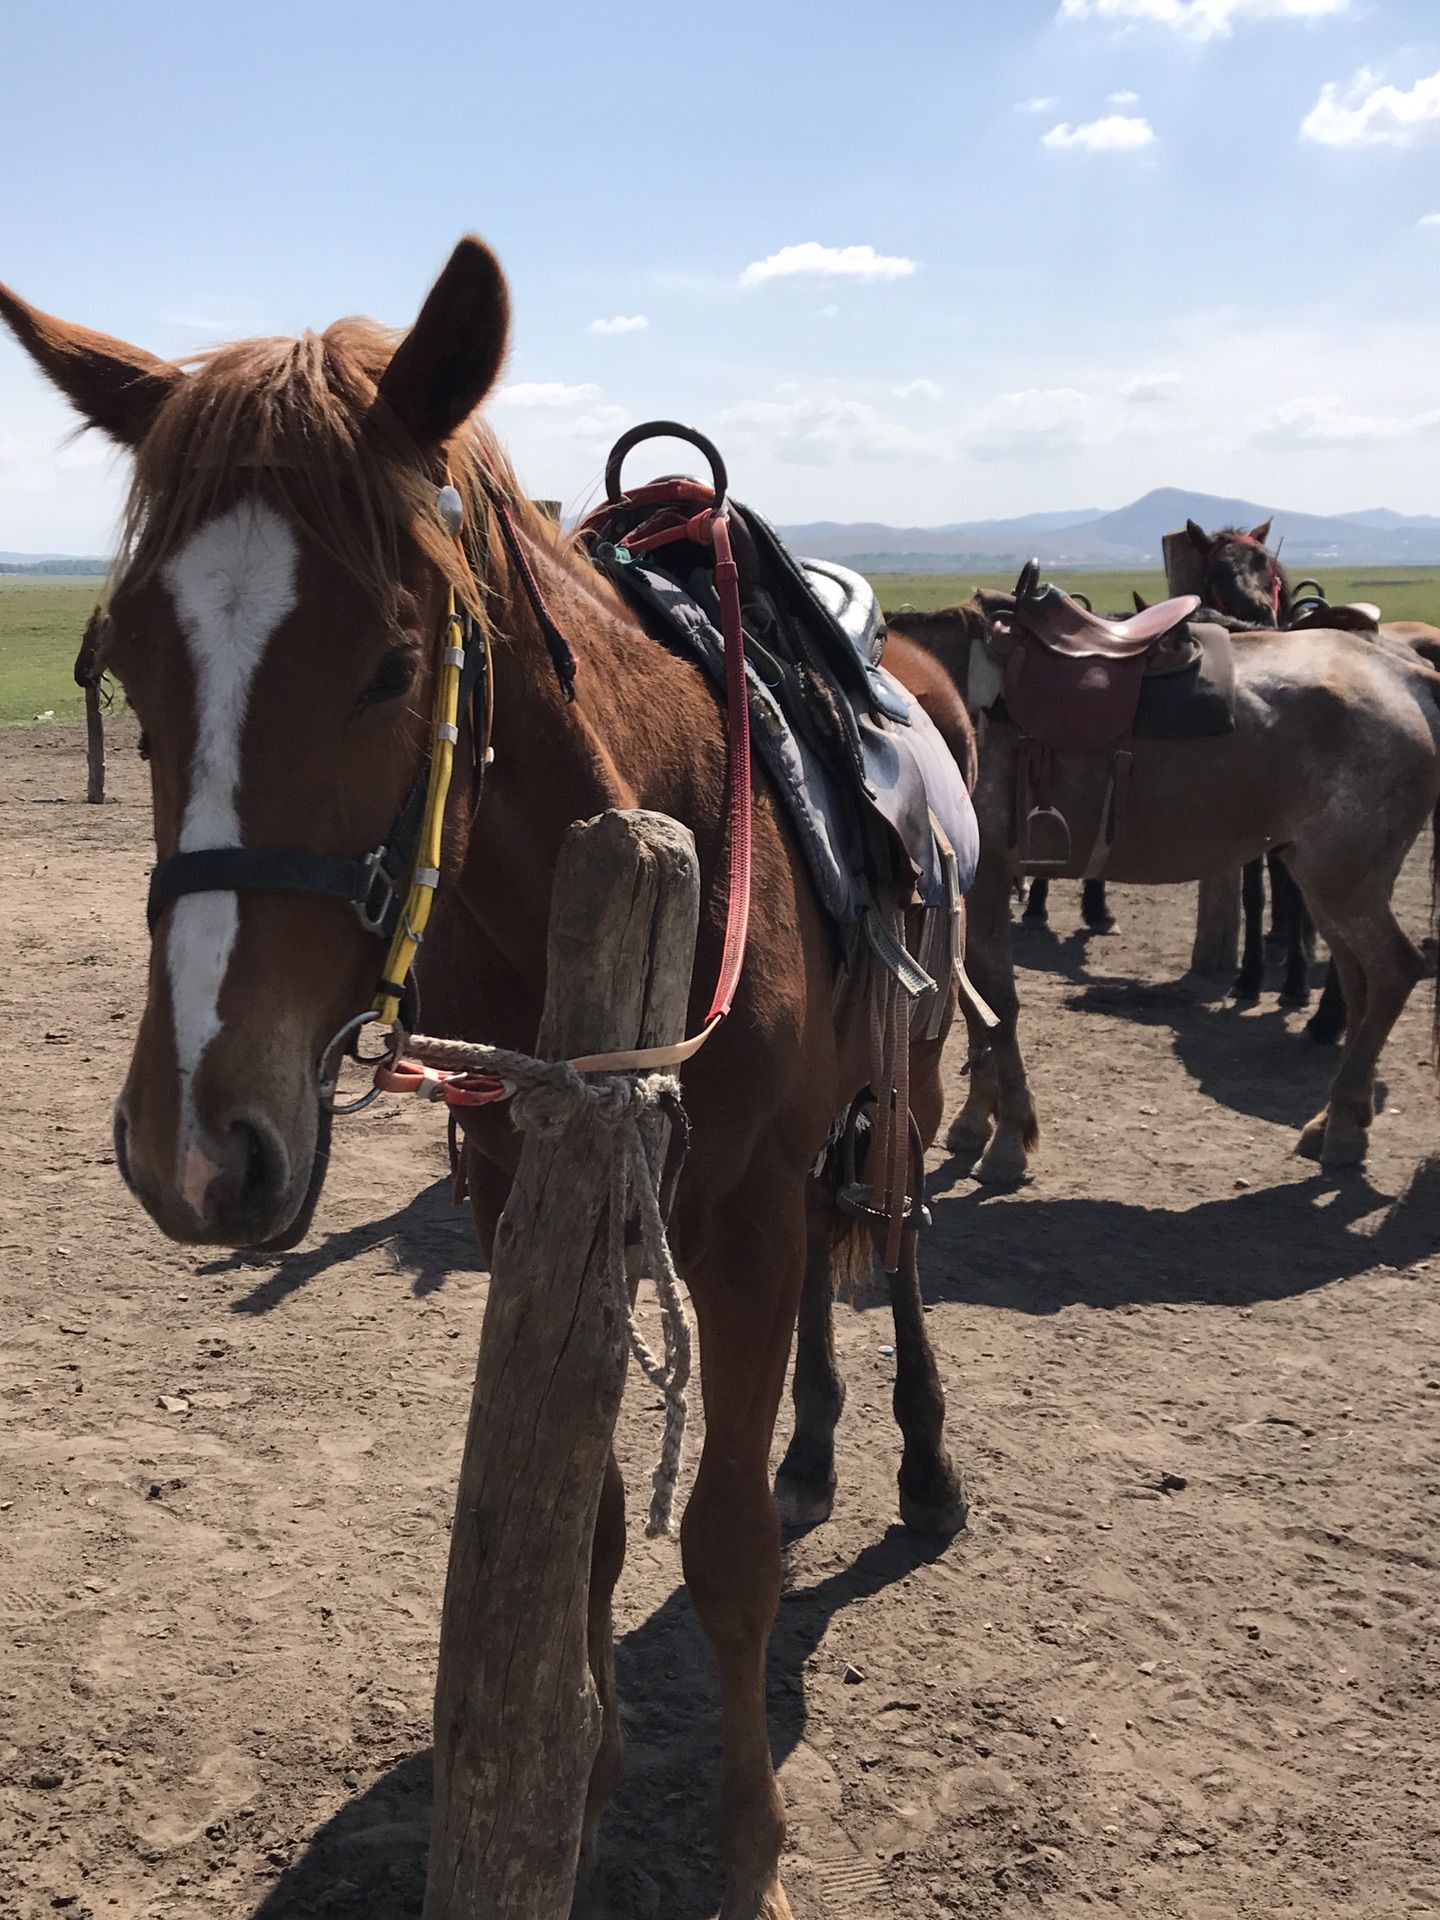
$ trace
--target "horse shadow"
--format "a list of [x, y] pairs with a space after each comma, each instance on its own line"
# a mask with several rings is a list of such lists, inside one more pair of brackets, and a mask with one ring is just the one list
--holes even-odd
[[[263, 1278], [231, 1302], [230, 1312], [240, 1315], [262, 1315], [272, 1311], [299, 1290], [352, 1258], [387, 1247], [398, 1271], [409, 1274], [413, 1294], [421, 1299], [439, 1290], [452, 1273], [480, 1270], [484, 1265], [467, 1211], [454, 1207], [449, 1175], [440, 1177], [387, 1216], [328, 1233], [318, 1244], [266, 1261]], [[209, 1276], [254, 1272], [256, 1263], [240, 1255], [214, 1260], [199, 1270]]]
[[[1196, 977], [1187, 975], [1175, 982], [1153, 987], [1111, 980], [1088, 980], [1066, 998], [1066, 1009], [1100, 1014], [1142, 1026], [1169, 1028], [1174, 1057], [1205, 1095], [1233, 1111], [1285, 1126], [1301, 1127], [1323, 1106], [1339, 1060], [1339, 1050], [1315, 1045], [1288, 1024], [1285, 1012], [1274, 1004], [1242, 1016], [1231, 1002], [1204, 998], [1199, 990], [1186, 984]], [[1376, 1079], [1376, 1111], [1384, 1108], [1387, 1091], [1384, 1080]]]
[[[1010, 1205], [995, 1191], [972, 1185], [930, 1201], [934, 1223], [923, 1267], [927, 1298], [1043, 1317], [1077, 1304], [1104, 1310], [1151, 1303], [1231, 1308], [1297, 1297], [1384, 1264], [1403, 1268], [1431, 1255], [1440, 1241], [1440, 1159], [1421, 1164], [1405, 1193], [1393, 1200], [1373, 1187], [1362, 1173], [1339, 1180], [1320, 1172], [1300, 1181], [1208, 1200], [1189, 1208], [1161, 1209], [1104, 1199], [1031, 1197]], [[933, 1176], [937, 1186], [961, 1172], [962, 1162], [951, 1160]], [[1362, 1226], [1383, 1209], [1378, 1226]]]
[[[639, 1920], [708, 1920], [721, 1903], [723, 1874], [711, 1833], [712, 1793], [719, 1767], [718, 1700], [710, 1652], [683, 1587], [677, 1587], [654, 1612], [617, 1642], [617, 1671], [627, 1743], [625, 1775], [607, 1821], [601, 1867], [614, 1911]], [[422, 1911], [433, 1776], [433, 1754], [428, 1748], [404, 1756], [323, 1824], [254, 1910], [250, 1920], [304, 1920], [321, 1913], [333, 1920], [398, 1920]], [[768, 1653], [767, 1703], [772, 1749], [779, 1766], [802, 1741], [807, 1723], [804, 1671], [837, 1614], [857, 1601], [873, 1597], [955, 1547], [955, 1543], [921, 1539], [897, 1524], [866, 1546], [851, 1563], [807, 1586], [787, 1585]]]

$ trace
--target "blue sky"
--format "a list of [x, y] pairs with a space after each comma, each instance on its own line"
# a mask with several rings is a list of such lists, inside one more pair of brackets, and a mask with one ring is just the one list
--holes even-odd
[[[708, 10], [661, 3], [400, 7], [371, 0], [247, 0], [245, 7], [13, 0], [6, 17], [7, 110], [0, 122], [0, 276], [42, 306], [174, 355], [241, 333], [292, 331], [356, 311], [404, 325], [458, 234], [474, 229], [495, 245], [513, 284], [512, 357], [492, 412], [533, 492], [584, 501], [620, 426], [654, 414], [690, 419], [723, 441], [737, 493], [778, 517], [938, 522], [1065, 506], [1117, 505], [1156, 484], [1180, 484], [1323, 512], [1377, 505], [1440, 511], [1440, 7], [1428, 0], [738, 0]], [[68, 416], [8, 341], [0, 345], [0, 549], [92, 551], [108, 542], [124, 469], [92, 436], [67, 446]]]

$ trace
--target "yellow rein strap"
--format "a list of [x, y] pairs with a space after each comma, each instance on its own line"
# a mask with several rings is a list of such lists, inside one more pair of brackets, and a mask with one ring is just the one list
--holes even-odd
[[[457, 605], [455, 587], [449, 586], [433, 709], [429, 778], [416, 857], [404, 906], [389, 948], [374, 1011], [381, 1024], [392, 1027], [399, 1019], [401, 996], [427, 928], [440, 875], [445, 814], [459, 729], [459, 695], [465, 659], [465, 623]], [[437, 508], [464, 559], [459, 537], [464, 514], [460, 494], [448, 481], [437, 500]], [[488, 645], [488, 636], [482, 634], [476, 644]], [[488, 749], [488, 738], [481, 748], [482, 756]]]

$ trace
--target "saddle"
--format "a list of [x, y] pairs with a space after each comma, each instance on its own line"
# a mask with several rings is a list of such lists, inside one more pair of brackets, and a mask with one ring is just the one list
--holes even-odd
[[1013, 595], [981, 594], [995, 650], [1004, 663], [1004, 700], [1011, 720], [1032, 740], [1053, 752], [1090, 751], [1116, 746], [1133, 732], [1144, 674], [1181, 672], [1195, 665], [1200, 647], [1184, 624], [1200, 604], [1197, 596], [1188, 595], [1165, 601], [1125, 619], [1108, 619], [1086, 609], [1056, 586], [1039, 584], [1037, 563], [1031, 561], [1022, 572]]
[[[691, 658], [723, 691], [724, 655], [714, 549], [693, 537], [696, 517], [723, 504], [739, 580], [753, 746], [794, 826], [846, 964], [866, 945], [913, 994], [934, 983], [882, 934], [899, 909], [914, 903], [944, 914], [957, 890], [968, 888], [978, 861], [978, 830], [962, 776], [930, 719], [883, 666], [884, 624], [875, 595], [864, 578], [834, 563], [796, 559], [761, 515], [728, 497], [724, 465], [708, 440], [677, 423], [659, 422], [627, 431], [606, 463], [606, 503], [583, 522], [579, 533], [593, 560], [663, 643]], [[626, 489], [619, 471], [625, 454], [643, 439], [660, 435], [690, 440], [712, 463], [712, 484], [677, 476]]]
[[1107, 780], [1091, 852], [1080, 869], [1087, 879], [1103, 872], [1128, 801], [1132, 738], [1195, 738], [1221, 734], [1233, 727], [1233, 664], [1228, 635], [1190, 620], [1200, 603], [1195, 594], [1172, 598], [1126, 618], [1105, 618], [1052, 585], [1041, 585], [1034, 560], [1021, 572], [1014, 594], [978, 596], [989, 621], [990, 650], [1001, 672], [991, 702], [974, 701], [976, 658], [972, 653], [972, 701], [1008, 718], [1022, 733], [1016, 764], [1010, 841], [1021, 869], [1032, 873], [1067, 872], [1076, 860], [1071, 825], [1056, 804], [1056, 757], [1061, 754], [1106, 752], [1109, 757]]

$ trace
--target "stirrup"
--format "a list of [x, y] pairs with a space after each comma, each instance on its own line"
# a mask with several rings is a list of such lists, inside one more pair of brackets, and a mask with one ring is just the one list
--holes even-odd
[[[1027, 874], [1062, 874], [1069, 868], [1072, 858], [1071, 830], [1065, 818], [1054, 805], [1038, 805], [1030, 808], [1025, 818], [1017, 851], [1017, 866]], [[1034, 852], [1035, 830], [1038, 822], [1048, 830], [1055, 829], [1064, 851], [1053, 857], [1046, 857]]]
[[[835, 1201], [842, 1211], [878, 1226], [888, 1226], [891, 1217], [888, 1209], [877, 1203], [872, 1184], [859, 1178], [858, 1141], [861, 1121], [866, 1109], [877, 1107], [876, 1095], [867, 1089], [855, 1097], [848, 1111], [839, 1143], [841, 1178]], [[905, 1226], [917, 1231], [932, 1226], [932, 1217], [924, 1198], [924, 1147], [913, 1113], [907, 1110], [910, 1147], [910, 1190], [903, 1219]]]

